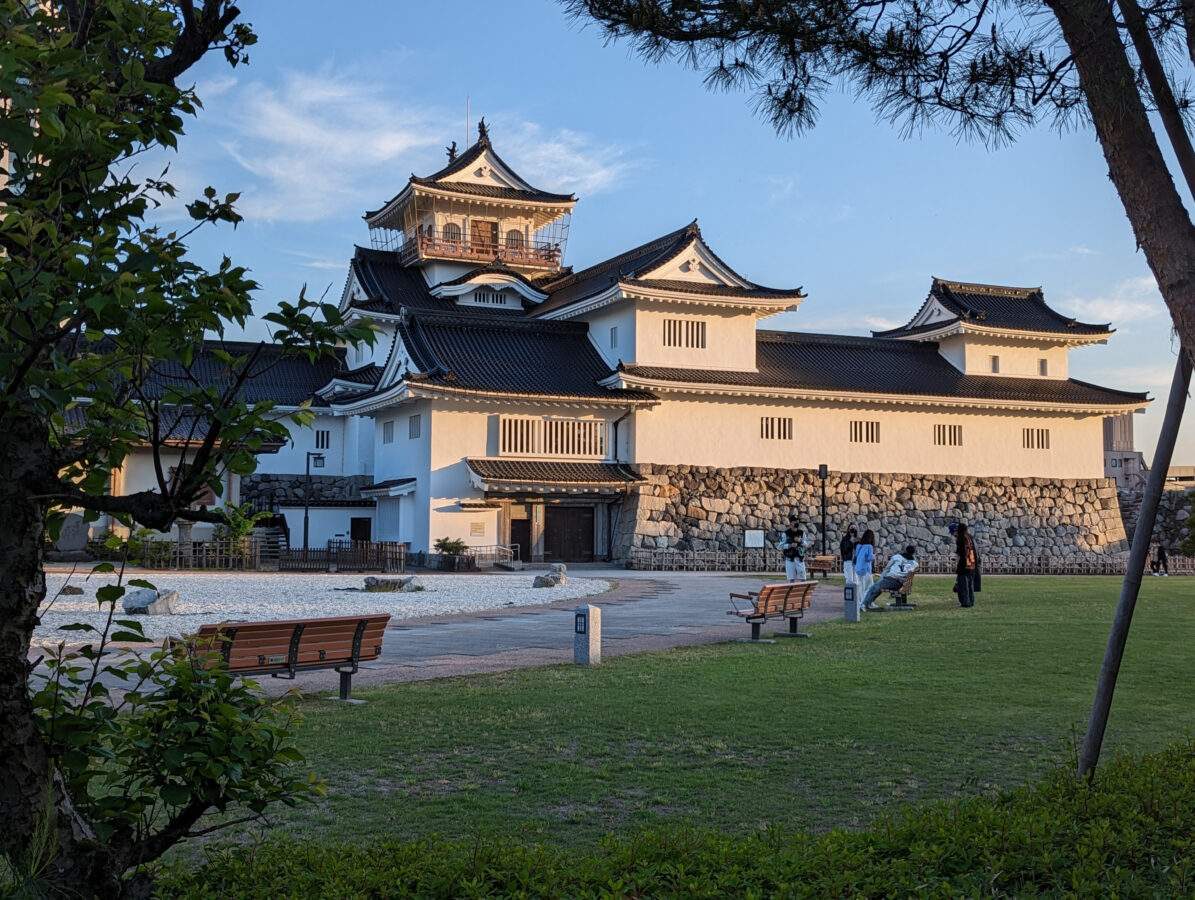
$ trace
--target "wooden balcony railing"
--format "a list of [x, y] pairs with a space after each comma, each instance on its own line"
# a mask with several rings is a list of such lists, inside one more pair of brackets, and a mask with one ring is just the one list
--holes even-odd
[[424, 234], [405, 242], [400, 252], [402, 264], [408, 264], [420, 258], [434, 258], [457, 259], [490, 262], [497, 256], [510, 265], [543, 268], [556, 268], [560, 264], [561, 250], [559, 245], [546, 242], [508, 242], [500, 238], [497, 242], [487, 239], [477, 239], [471, 240]]

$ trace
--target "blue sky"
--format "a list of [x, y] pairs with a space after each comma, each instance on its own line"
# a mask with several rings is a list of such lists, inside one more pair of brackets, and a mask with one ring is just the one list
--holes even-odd
[[[565, 262], [581, 268], [697, 219], [709, 244], [729, 264], [758, 284], [804, 288], [808, 297], [798, 312], [767, 320], [766, 327], [858, 334], [907, 322], [927, 295], [931, 277], [1044, 288], [1048, 304], [1083, 321], [1110, 322], [1117, 331], [1108, 344], [1071, 351], [1071, 377], [1154, 395], [1149, 413], [1135, 418], [1137, 446], [1151, 459], [1176, 356], [1166, 312], [1110, 182], [1094, 136], [1088, 129], [1061, 134], [1043, 126], [1000, 151], [957, 141], [946, 131], [928, 131], [906, 140], [847, 92], [826, 97], [819, 126], [801, 138], [781, 138], [754, 114], [750, 96], [706, 91], [699, 76], [677, 64], [650, 65], [565, 16], [560, 6], [547, 0], [435, 3], [289, 0], [285, 3], [245, 0], [239, 5], [260, 36], [249, 66], [231, 70], [214, 56], [192, 72], [205, 107], [170, 163], [172, 179], [188, 199], [208, 185], [241, 193], [242, 225], [206, 231], [192, 240], [196, 257], [209, 262], [226, 252], [260, 281], [259, 311], [301, 290], [338, 300], [354, 243], [369, 244], [361, 214], [396, 194], [412, 172], [426, 175], [445, 164], [444, 146], [455, 140], [462, 149], [475, 140], [477, 118], [485, 116], [498, 154], [538, 188], [578, 194]], [[1195, 464], [1195, 416], [1189, 414], [1174, 462]], [[167, 220], [181, 215], [181, 202], [162, 211]]]

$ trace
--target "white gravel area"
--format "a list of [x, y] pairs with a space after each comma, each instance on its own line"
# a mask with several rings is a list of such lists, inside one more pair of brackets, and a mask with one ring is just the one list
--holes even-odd
[[[147, 580], [160, 591], [178, 590], [178, 613], [167, 616], [127, 616], [118, 605], [117, 618], [136, 618], [143, 626], [145, 635], [154, 640], [196, 632], [201, 625], [226, 621], [256, 621], [389, 612], [394, 620], [485, 611], [578, 599], [607, 591], [611, 584], [606, 580], [569, 577], [565, 584], [550, 588], [532, 588], [535, 574], [517, 573], [494, 575], [418, 575], [425, 590], [405, 593], [363, 592], [365, 574], [188, 573], [156, 572], [125, 576]], [[34, 644], [87, 642], [87, 632], [58, 630], [64, 625], [82, 622], [102, 627], [108, 615], [107, 606], [100, 610], [96, 597], [97, 587], [116, 583], [116, 576], [76, 573], [68, 579], [85, 592], [81, 595], [55, 595], [69, 577], [66, 573], [47, 572], [47, 603], [41, 614], [41, 625], [35, 630]]]

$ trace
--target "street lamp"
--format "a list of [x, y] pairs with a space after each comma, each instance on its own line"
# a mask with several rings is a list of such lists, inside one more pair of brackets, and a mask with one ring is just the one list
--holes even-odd
[[826, 542], [826, 481], [828, 474], [828, 468], [827, 464], [820, 464], [818, 471], [818, 476], [821, 482], [821, 554], [825, 556], [827, 551]]
[[308, 547], [309, 525], [309, 512], [311, 492], [311, 467], [323, 468], [325, 464], [325, 456], [321, 453], [307, 450], [306, 455], [303, 532], [303, 549], [306, 554]]

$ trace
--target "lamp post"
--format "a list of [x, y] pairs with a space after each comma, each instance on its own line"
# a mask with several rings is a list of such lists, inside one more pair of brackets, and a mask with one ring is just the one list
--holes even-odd
[[303, 534], [303, 549], [305, 554], [308, 548], [309, 526], [309, 514], [311, 491], [311, 467], [323, 468], [325, 464], [325, 456], [321, 453], [307, 450], [306, 457], [304, 503]]
[[826, 481], [828, 474], [828, 468], [827, 464], [819, 464], [818, 474], [821, 484], [821, 554], [825, 556], [827, 551], [826, 542]]

